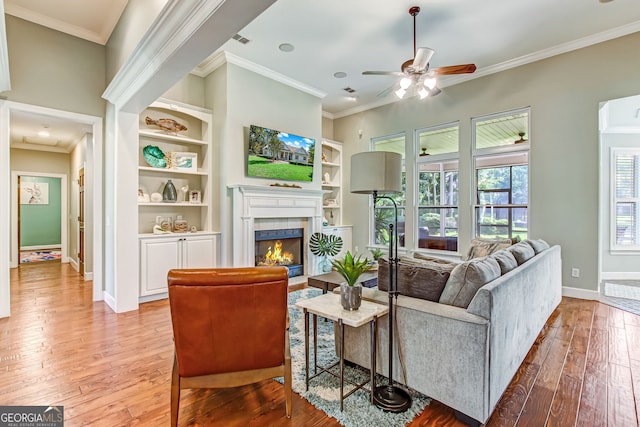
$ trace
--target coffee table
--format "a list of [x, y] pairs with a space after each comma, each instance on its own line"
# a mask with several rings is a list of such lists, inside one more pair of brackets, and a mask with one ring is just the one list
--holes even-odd
[[[377, 318], [389, 313], [388, 306], [363, 300], [359, 309], [352, 311], [344, 310], [341, 305], [339, 294], [328, 293], [312, 298], [300, 300], [294, 305], [304, 310], [305, 328], [305, 362], [306, 388], [308, 392], [309, 380], [325, 372], [340, 379], [340, 410], [343, 411], [343, 400], [357, 390], [369, 383], [370, 387], [371, 402], [373, 405], [373, 391], [375, 387], [376, 350], [377, 330]], [[370, 353], [371, 361], [370, 379], [361, 383], [348, 382], [355, 387], [345, 395], [344, 391], [344, 325], [359, 327], [370, 323], [371, 341]], [[327, 367], [317, 366], [317, 319], [318, 315], [338, 322], [341, 336], [339, 362]], [[309, 376], [309, 338], [310, 332], [309, 319], [313, 315], [314, 343], [314, 375]], [[339, 364], [340, 372], [339, 376], [329, 370]]]
[[[334, 288], [339, 287], [341, 283], [345, 281], [343, 277], [336, 271], [308, 277], [308, 284], [309, 286], [318, 288], [322, 290], [323, 294], [333, 290]], [[377, 279], [377, 271], [369, 272], [363, 273], [360, 277], [360, 281], [365, 283], [365, 287], [367, 287], [367, 282], [371, 283], [373, 279]]]

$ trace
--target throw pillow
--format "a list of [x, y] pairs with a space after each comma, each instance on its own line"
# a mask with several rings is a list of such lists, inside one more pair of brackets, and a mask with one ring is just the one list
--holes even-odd
[[512, 254], [517, 262], [519, 266], [530, 259], [535, 256], [535, 252], [531, 245], [525, 241], [523, 241], [518, 243], [507, 248]]
[[541, 239], [534, 240], [526, 239], [525, 242], [527, 242], [533, 249], [536, 255], [545, 250], [550, 248], [550, 245], [545, 241]]
[[497, 251], [509, 247], [512, 243], [511, 239], [481, 239], [477, 238], [472, 240], [469, 250], [466, 255], [465, 259], [468, 260], [476, 258], [488, 256]]
[[499, 277], [501, 270], [496, 260], [490, 257], [474, 259], [458, 265], [453, 269], [439, 300], [440, 303], [466, 308], [481, 287]]
[[[401, 259], [398, 264], [398, 291], [402, 295], [433, 301], [438, 301], [445, 285], [456, 264], [445, 264], [426, 261], [415, 260], [411, 262]], [[382, 291], [389, 291], [389, 264], [387, 259], [379, 259], [378, 278], [378, 289]]]
[[518, 264], [515, 258], [511, 252], [507, 250], [501, 250], [491, 255], [491, 257], [495, 259], [500, 267], [501, 273], [503, 275], [512, 270], [516, 268]]

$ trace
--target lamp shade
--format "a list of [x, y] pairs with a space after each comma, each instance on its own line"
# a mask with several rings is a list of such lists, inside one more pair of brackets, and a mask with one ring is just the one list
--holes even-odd
[[399, 153], [379, 151], [373, 151], [354, 154], [351, 158], [351, 193], [371, 194], [375, 191], [379, 193], [400, 193], [402, 190], [402, 157]]

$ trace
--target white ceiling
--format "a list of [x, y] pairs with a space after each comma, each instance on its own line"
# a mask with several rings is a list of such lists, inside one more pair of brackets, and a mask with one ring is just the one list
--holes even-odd
[[[627, 34], [640, 31], [640, 8], [637, 0], [615, 0], [603, 3], [598, 0], [546, 0], [524, 1], [502, 0], [433, 0], [427, 1], [405, 0], [279, 0], [238, 33], [251, 41], [246, 45], [232, 39], [221, 48], [253, 66], [257, 70], [317, 94], [325, 94], [322, 100], [323, 110], [329, 117], [338, 117], [394, 101], [393, 93], [383, 98], [376, 96], [395, 83], [397, 78], [389, 76], [361, 76], [364, 70], [398, 70], [402, 63], [413, 56], [413, 19], [408, 12], [409, 7], [417, 5], [422, 9], [417, 18], [417, 46], [433, 48], [436, 52], [430, 62], [431, 67], [475, 63], [479, 69], [472, 75], [441, 77], [439, 83], [441, 89], [469, 78], [474, 78]], [[106, 42], [128, 0], [5, 0], [5, 12], [101, 44]], [[291, 52], [282, 52], [277, 47], [283, 43], [290, 43], [295, 49]], [[345, 78], [334, 78], [336, 72], [346, 72]], [[204, 65], [193, 72], [201, 74], [207, 70]], [[343, 91], [347, 87], [354, 89], [353, 95]], [[606, 64], [594, 64], [594, 72]], [[423, 102], [437, 102], [437, 97]]]

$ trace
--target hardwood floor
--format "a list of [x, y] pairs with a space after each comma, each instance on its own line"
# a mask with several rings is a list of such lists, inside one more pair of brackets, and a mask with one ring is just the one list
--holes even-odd
[[[91, 301], [91, 282], [84, 282], [68, 265], [42, 263], [11, 270], [12, 317], [0, 320], [0, 405], [64, 405], [66, 426], [169, 426], [169, 396], [173, 349], [167, 300], [144, 304], [135, 312], [115, 314], [104, 303]], [[566, 298], [549, 320], [489, 421], [487, 426], [637, 426], [640, 409], [640, 317], [597, 302]], [[294, 392], [292, 419], [286, 419], [282, 386], [274, 381], [268, 380], [261, 383], [234, 389], [185, 391], [181, 401], [180, 426], [339, 426]], [[433, 401], [409, 426], [462, 426], [446, 406]]]

